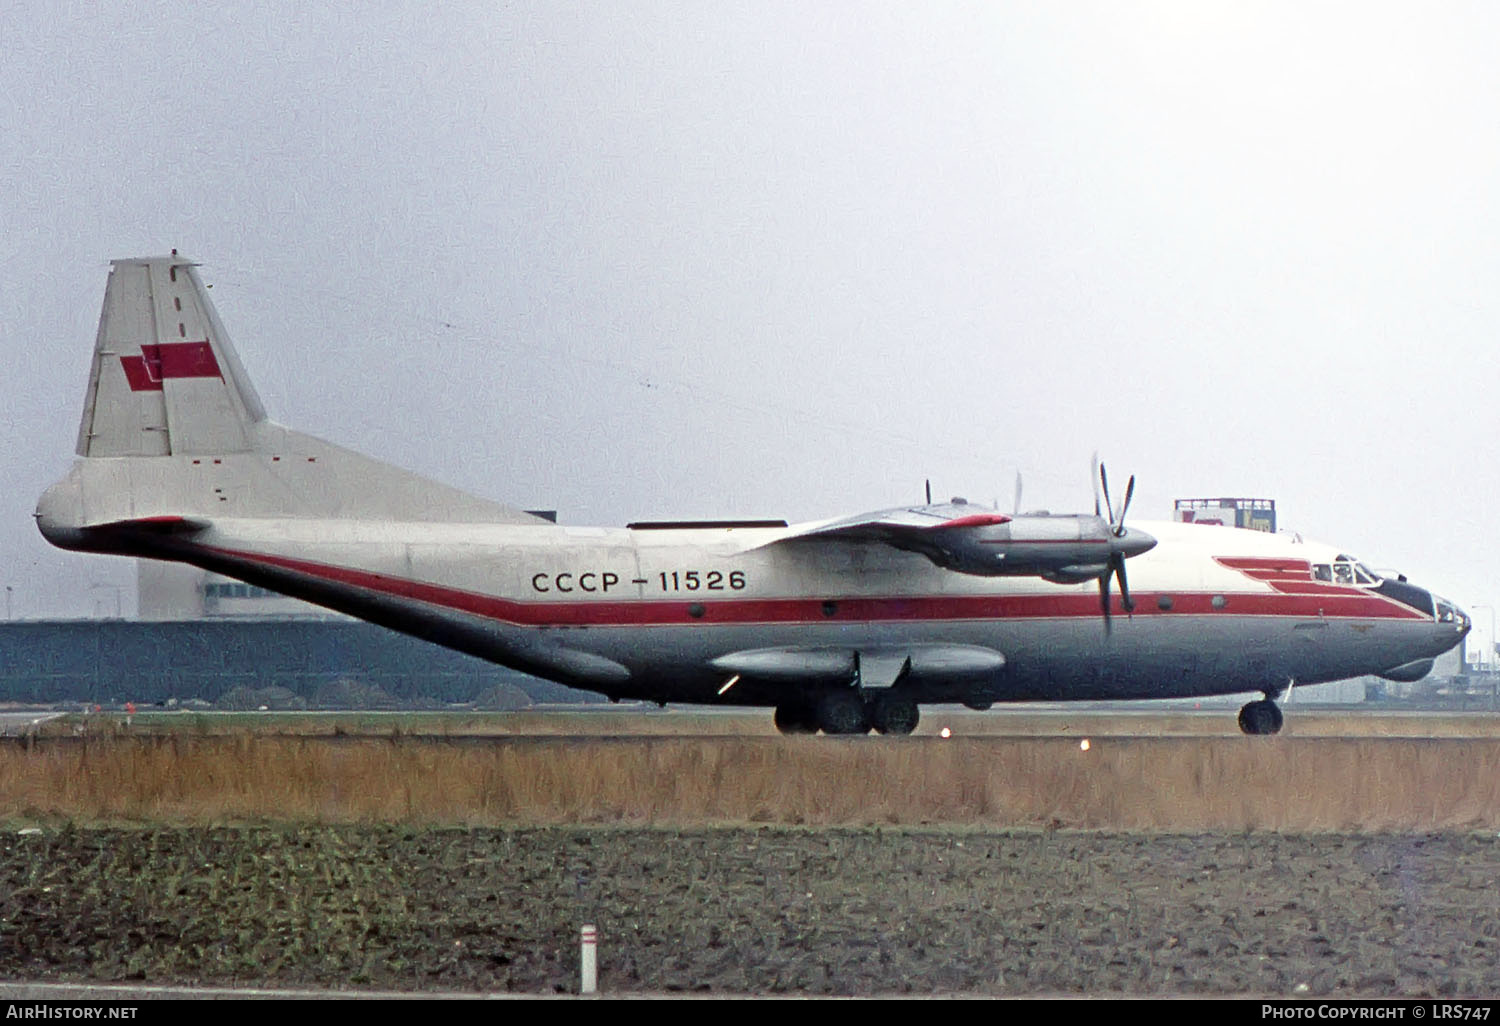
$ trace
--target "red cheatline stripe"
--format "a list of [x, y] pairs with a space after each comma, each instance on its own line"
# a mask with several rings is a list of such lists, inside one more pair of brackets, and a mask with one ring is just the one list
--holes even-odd
[[1271, 569], [1246, 569], [1234, 568], [1245, 575], [1258, 580], [1311, 580], [1311, 573], [1307, 570], [1302, 570], [1281, 568]]
[[1356, 594], [1364, 594], [1363, 590], [1352, 586], [1341, 586], [1320, 582], [1297, 580], [1267, 580], [1266, 583], [1281, 593], [1287, 594], [1338, 596]]
[[1212, 557], [1221, 565], [1238, 570], [1289, 570], [1306, 572], [1310, 571], [1309, 561], [1282, 557], [1222, 557]]
[[[993, 596], [828, 597], [745, 599], [703, 596], [663, 600], [595, 600], [576, 602], [522, 602], [378, 573], [265, 554], [219, 549], [208, 550], [246, 563], [280, 568], [321, 580], [421, 602], [521, 626], [631, 626], [705, 623], [726, 624], [1099, 618], [1098, 595], [1073, 592], [1049, 595]], [[1212, 594], [1172, 592], [1172, 609], [1158, 609], [1155, 594], [1137, 594], [1133, 616], [1223, 615], [1408, 620], [1428, 619], [1413, 609], [1370, 593], [1328, 596], [1229, 593], [1225, 607], [1215, 608]], [[1117, 595], [1112, 600], [1117, 615], [1124, 615]], [[832, 603], [833, 615], [824, 610]]]
[[[1264, 583], [1283, 594], [1331, 596], [1367, 595], [1371, 593], [1353, 584], [1346, 585], [1312, 579], [1310, 562], [1277, 559], [1230, 557], [1215, 557], [1215, 561], [1250, 578]], [[1380, 596], [1387, 601], [1396, 601]]]

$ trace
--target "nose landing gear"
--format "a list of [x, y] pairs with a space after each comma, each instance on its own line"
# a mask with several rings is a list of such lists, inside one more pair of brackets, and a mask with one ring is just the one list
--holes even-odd
[[1246, 704], [1239, 712], [1238, 719], [1240, 729], [1247, 735], [1271, 735], [1279, 732], [1283, 725], [1283, 714], [1272, 698], [1268, 697], [1262, 700]]

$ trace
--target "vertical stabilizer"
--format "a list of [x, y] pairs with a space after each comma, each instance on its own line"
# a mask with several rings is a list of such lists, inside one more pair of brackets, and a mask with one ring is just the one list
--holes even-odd
[[192, 262], [176, 256], [113, 261], [102, 311], [76, 452], [83, 457], [148, 456], [245, 452], [253, 449], [252, 425], [264, 419], [264, 410], [238, 360]]
[[546, 522], [514, 508], [474, 496], [381, 461], [269, 422], [192, 264], [175, 255], [113, 261], [104, 300], [77, 447], [80, 456], [66, 478], [47, 491], [38, 504], [38, 525], [54, 544], [93, 551], [124, 551], [118, 538], [89, 532], [126, 522], [170, 525], [227, 518], [283, 518], [540, 525]]

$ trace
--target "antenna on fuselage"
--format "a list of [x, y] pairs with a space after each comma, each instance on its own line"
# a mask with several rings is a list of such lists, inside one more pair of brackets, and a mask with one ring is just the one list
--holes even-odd
[[926, 504], [930, 506], [932, 503], [932, 496], [930, 479], [926, 479], [925, 485], [926, 499]]

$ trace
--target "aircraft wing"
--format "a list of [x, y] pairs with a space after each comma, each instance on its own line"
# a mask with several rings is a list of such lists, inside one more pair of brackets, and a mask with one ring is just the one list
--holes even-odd
[[799, 526], [762, 546], [814, 546], [821, 542], [882, 544], [924, 556], [938, 566], [961, 573], [985, 576], [1037, 576], [1062, 585], [1101, 578], [1126, 559], [1155, 546], [1155, 540], [1140, 530], [1120, 527], [1118, 533], [1101, 516], [1036, 514], [1011, 517], [989, 508], [959, 503], [898, 508]]
[[1011, 517], [996, 512], [962, 503], [947, 503], [935, 505], [902, 507], [802, 525], [759, 548], [818, 539], [882, 542], [901, 549], [924, 552], [932, 548], [938, 541], [937, 531], [950, 536], [952, 532], [965, 533], [970, 530], [1010, 523]]

